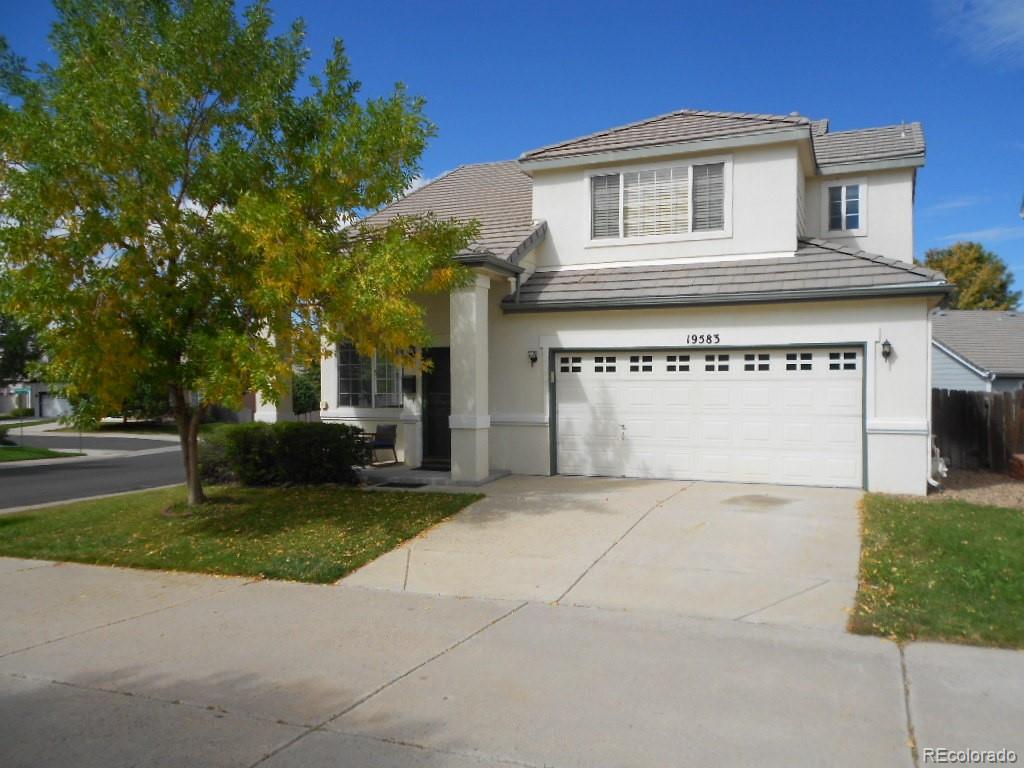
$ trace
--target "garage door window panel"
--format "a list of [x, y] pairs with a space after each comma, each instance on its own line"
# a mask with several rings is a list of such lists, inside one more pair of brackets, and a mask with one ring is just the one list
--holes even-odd
[[765, 372], [770, 371], [770, 354], [766, 353], [746, 353], [744, 356], [744, 371], [751, 372]]
[[705, 372], [725, 372], [729, 371], [729, 362], [730, 356], [727, 354], [710, 354], [705, 356]]

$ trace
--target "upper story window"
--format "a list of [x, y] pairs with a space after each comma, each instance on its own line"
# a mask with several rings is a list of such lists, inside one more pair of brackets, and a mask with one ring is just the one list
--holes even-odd
[[851, 234], [862, 234], [865, 228], [865, 206], [866, 186], [863, 182], [859, 181], [855, 183], [845, 183], [831, 184], [827, 186], [827, 207], [826, 214], [827, 228], [829, 232], [847, 232]]
[[591, 178], [591, 235], [592, 239], [611, 238], [630, 238], [721, 231], [725, 230], [725, 162], [694, 165], [683, 165], [600, 175]]
[[352, 343], [344, 343], [337, 346], [338, 372], [338, 405], [357, 407], [401, 407], [401, 392], [400, 369], [385, 357], [378, 355], [367, 357], [359, 355]]

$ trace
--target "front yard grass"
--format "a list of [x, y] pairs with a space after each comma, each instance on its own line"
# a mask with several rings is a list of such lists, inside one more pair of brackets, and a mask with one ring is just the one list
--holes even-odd
[[865, 496], [862, 509], [862, 546], [857, 604], [849, 624], [852, 632], [887, 636], [899, 641], [931, 640], [1015, 648], [1024, 648], [1024, 511], [949, 500], [922, 500], [874, 494]]
[[52, 458], [62, 458], [85, 455], [77, 452], [55, 451], [50, 449], [27, 446], [0, 446], [0, 462], [8, 462], [25, 461]]
[[326, 583], [333, 582], [481, 498], [481, 495], [367, 491], [332, 486], [253, 488], [224, 486], [207, 489], [211, 502], [192, 513], [184, 504], [184, 488], [165, 489], [70, 504], [0, 517], [0, 555], [18, 557]]

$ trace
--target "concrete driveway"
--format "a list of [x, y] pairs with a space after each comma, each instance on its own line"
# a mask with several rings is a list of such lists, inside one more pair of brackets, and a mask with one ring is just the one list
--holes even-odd
[[487, 498], [345, 579], [347, 585], [427, 594], [538, 601], [568, 605], [727, 619], [843, 631], [855, 595], [859, 549], [857, 490], [563, 477], [508, 477], [487, 486]]
[[914, 643], [905, 652], [883, 639], [750, 623], [517, 601], [448, 597], [342, 586], [323, 586], [0, 559], [0, 763], [4, 768], [217, 765], [234, 768], [462, 768], [502, 766], [565, 768], [679, 766], [786, 768], [793, 766], [913, 766], [912, 733], [921, 750], [930, 747], [1024, 750], [1023, 653]]

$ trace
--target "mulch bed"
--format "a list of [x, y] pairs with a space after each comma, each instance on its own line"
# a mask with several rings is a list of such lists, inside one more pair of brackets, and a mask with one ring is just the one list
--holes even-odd
[[932, 497], [942, 499], [958, 499], [977, 504], [1020, 509], [1024, 510], [1024, 481], [1015, 480], [1006, 475], [985, 471], [953, 470], [942, 483], [943, 491], [932, 494]]

